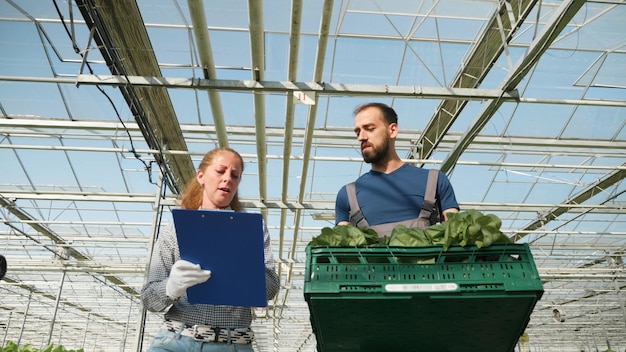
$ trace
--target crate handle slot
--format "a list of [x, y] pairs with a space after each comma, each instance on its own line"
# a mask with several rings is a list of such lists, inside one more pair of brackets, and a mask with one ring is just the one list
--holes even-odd
[[386, 248], [389, 251], [390, 255], [390, 264], [394, 264], [399, 266], [400, 264], [397, 259], [397, 257], [393, 250], [391, 249], [393, 248], [387, 245]]

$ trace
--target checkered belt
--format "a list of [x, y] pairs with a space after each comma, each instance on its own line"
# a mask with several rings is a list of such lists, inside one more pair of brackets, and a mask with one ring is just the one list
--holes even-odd
[[176, 321], [166, 320], [163, 326], [163, 328], [171, 332], [178, 332], [182, 326], [181, 336], [185, 336], [190, 337], [197, 341], [210, 342], [219, 342], [241, 344], [251, 344], [254, 338], [254, 334], [251, 328], [238, 328], [236, 329], [212, 327], [207, 325], [196, 325], [190, 326]]

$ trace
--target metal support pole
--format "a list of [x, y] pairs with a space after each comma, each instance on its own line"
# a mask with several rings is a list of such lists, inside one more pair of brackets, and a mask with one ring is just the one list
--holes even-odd
[[98, 335], [96, 333], [93, 339], [93, 343], [92, 350], [95, 351], [97, 346], [97, 341], [98, 343], [97, 339]]
[[63, 327], [63, 325], [61, 325], [59, 329], [59, 335], [57, 343], [58, 345], [62, 345]]
[[62, 272], [62, 276], [60, 282], [60, 286], [57, 295], [55, 303], [55, 306], [52, 319], [51, 320], [50, 326], [49, 333], [46, 345], [50, 344], [54, 327], [57, 314], [61, 296], [66, 275], [66, 271], [64, 269]]
[[84, 335], [82, 344], [81, 348], [83, 349], [85, 348], [85, 344], [88, 330], [88, 324], [89, 326], [91, 312], [90, 311], [87, 315], [87, 320], [85, 326]]
[[32, 291], [30, 291], [29, 294], [29, 299], [27, 304], [26, 309], [23, 316], [22, 324], [17, 342], [17, 346], [19, 347], [22, 337], [25, 325], [27, 315], [28, 315], [30, 305], [32, 298]]
[[617, 278], [617, 276], [615, 276], [613, 280], [616, 292], [616, 295], [620, 304], [620, 306], [622, 313], [624, 323], [626, 326], [626, 303], [623, 298], [622, 296], [622, 292], [620, 288], [620, 284]]
[[[159, 191], [155, 200], [154, 215], [152, 225], [152, 235], [148, 246], [148, 255], [144, 277], [144, 284], [147, 280], [147, 276], [151, 261], [154, 244], [158, 234], [161, 221], [163, 207], [161, 203], [165, 192], [165, 184], [163, 181], [164, 175], [161, 173], [157, 184]], [[144, 338], [146, 318], [146, 309], [141, 302], [140, 305], [140, 316], [137, 324], [136, 349], [137, 352], [141, 352]]]
[[122, 342], [120, 351], [123, 352], [125, 351], [125, 346], [128, 335], [128, 331], [130, 324], [130, 320], [133, 309], [133, 302], [131, 298], [130, 301], [129, 309], [128, 313], [127, 320], [124, 330]]
[[13, 312], [9, 312], [9, 317], [6, 326], [3, 338], [3, 341], [2, 346], [5, 346], [6, 342], [6, 339], [10, 326], [12, 315]]

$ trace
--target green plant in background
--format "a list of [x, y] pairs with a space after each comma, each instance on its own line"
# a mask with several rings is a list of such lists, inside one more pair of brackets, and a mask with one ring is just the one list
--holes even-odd
[[50, 344], [45, 347], [41, 349], [35, 347], [30, 344], [19, 346], [15, 343], [9, 340], [4, 347], [0, 347], [0, 352], [84, 352], [84, 349], [72, 350], [67, 350], [64, 346], [60, 345], [55, 346], [54, 344]]
[[313, 238], [309, 245], [314, 246], [403, 246], [412, 247], [436, 245], [443, 245], [443, 249], [447, 250], [451, 245], [459, 245], [463, 246], [474, 245], [479, 248], [488, 246], [495, 243], [510, 243], [510, 239], [500, 231], [501, 221], [496, 215], [492, 214], [485, 215], [475, 209], [461, 212], [448, 214], [448, 221], [430, 226], [426, 229], [408, 228], [403, 225], [399, 225], [394, 228], [390, 236], [379, 239], [375, 231], [368, 228], [358, 228], [351, 225], [340, 225], [333, 228], [327, 227], [323, 228], [320, 235]]

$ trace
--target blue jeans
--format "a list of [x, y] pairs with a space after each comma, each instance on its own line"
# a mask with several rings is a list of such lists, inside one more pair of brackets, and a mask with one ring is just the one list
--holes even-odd
[[171, 332], [165, 329], [161, 329], [154, 338], [150, 346], [146, 352], [254, 352], [253, 348], [251, 344], [232, 344], [221, 342], [208, 342], [196, 341], [190, 337], [182, 336], [175, 332]]

